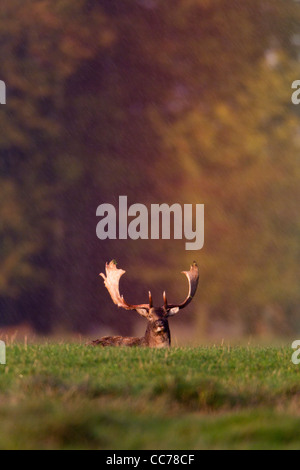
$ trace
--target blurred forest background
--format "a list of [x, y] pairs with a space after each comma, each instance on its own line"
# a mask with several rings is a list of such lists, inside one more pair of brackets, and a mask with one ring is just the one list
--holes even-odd
[[[131, 334], [139, 323], [138, 315], [118, 309], [113, 305], [98, 275], [106, 262], [114, 258], [127, 271], [120, 288], [130, 303], [146, 302], [148, 289], [152, 289], [155, 305], [162, 303], [162, 291], [166, 288], [170, 302], [182, 301], [188, 285], [180, 272], [196, 259], [200, 269], [199, 290], [191, 306], [172, 321], [196, 338], [254, 335], [287, 335], [300, 331], [300, 156], [300, 108], [291, 104], [291, 83], [300, 77], [300, 3], [291, 0], [2, 0], [0, 8], [0, 78], [7, 84], [7, 104], [0, 107], [0, 326], [27, 324], [44, 334], [62, 331], [89, 333], [110, 331]], [[101, 241], [96, 237], [96, 207], [106, 202], [117, 206], [119, 195], [127, 195], [129, 204], [174, 203], [205, 204], [205, 246], [200, 252], [185, 251], [184, 241], [131, 240]]]

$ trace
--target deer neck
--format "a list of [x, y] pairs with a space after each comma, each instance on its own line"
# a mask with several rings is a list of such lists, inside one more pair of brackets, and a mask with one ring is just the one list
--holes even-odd
[[146, 346], [154, 348], [166, 348], [170, 346], [171, 342], [171, 339], [169, 327], [167, 320], [165, 323], [163, 330], [157, 331], [155, 324], [149, 322], [146, 331], [144, 339], [145, 343]]

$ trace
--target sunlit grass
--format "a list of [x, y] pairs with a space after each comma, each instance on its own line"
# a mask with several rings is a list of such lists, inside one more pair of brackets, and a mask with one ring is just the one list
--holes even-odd
[[7, 347], [7, 366], [0, 366], [0, 449], [33, 448], [154, 449], [239, 448], [300, 448], [300, 439], [298, 431], [300, 424], [300, 366], [291, 364], [291, 348], [233, 347], [173, 348], [169, 350], [92, 348], [77, 344], [45, 344], [25, 346], [15, 345]]

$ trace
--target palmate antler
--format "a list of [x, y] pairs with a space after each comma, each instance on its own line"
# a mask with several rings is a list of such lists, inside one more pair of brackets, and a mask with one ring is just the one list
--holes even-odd
[[192, 300], [196, 292], [198, 284], [199, 276], [199, 272], [198, 267], [196, 262], [193, 263], [189, 271], [182, 271], [182, 275], [183, 273], [187, 277], [189, 284], [189, 291], [187, 296], [185, 300], [180, 304], [168, 304], [167, 299], [166, 292], [163, 293], [164, 305], [165, 310], [168, 312], [168, 316], [172, 316], [176, 314], [181, 309], [185, 308]]
[[119, 291], [119, 284], [121, 276], [127, 271], [117, 268], [116, 263], [113, 259], [110, 263], [106, 263], [105, 269], [106, 271], [106, 276], [102, 273], [99, 274], [104, 280], [105, 287], [106, 287], [114, 303], [119, 307], [121, 307], [127, 310], [135, 310], [142, 315], [146, 316], [150, 308], [152, 308], [152, 299], [150, 291], [149, 294], [149, 303], [147, 304], [132, 305], [126, 302], [123, 296]]
[[[111, 261], [110, 263], [106, 263], [106, 277], [102, 272], [100, 275], [104, 280], [105, 285], [114, 303], [119, 307], [121, 307], [127, 310], [135, 310], [140, 314], [147, 317], [150, 310], [153, 306], [151, 293], [149, 291], [149, 304], [144, 304], [132, 305], [126, 302], [124, 298], [120, 293], [119, 288], [120, 277], [125, 273], [125, 271], [117, 268], [115, 261]], [[187, 278], [189, 283], [189, 290], [188, 295], [182, 304], [168, 304], [165, 291], [163, 294], [164, 304], [163, 308], [166, 316], [170, 316], [174, 315], [189, 304], [194, 296], [198, 285], [199, 273], [197, 264], [194, 262], [189, 271], [183, 271]]]

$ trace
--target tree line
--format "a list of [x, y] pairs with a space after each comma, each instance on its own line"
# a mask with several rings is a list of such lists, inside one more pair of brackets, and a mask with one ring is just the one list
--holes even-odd
[[[280, 333], [299, 329], [299, 247], [300, 221], [299, 110], [291, 102], [291, 82], [300, 77], [299, 48], [293, 39], [299, 30], [299, 4], [291, 0], [190, 0], [98, 0], [43, 0], [11, 0], [0, 8], [1, 78], [7, 85], [7, 103], [0, 108], [0, 318], [1, 324], [28, 322], [41, 332], [50, 332], [58, 328], [86, 332], [96, 326], [113, 326], [118, 322], [118, 329], [129, 334], [134, 321], [130, 313], [115, 311], [98, 277], [106, 262], [113, 258], [128, 272], [121, 284], [131, 302], [145, 302], [150, 287], [157, 303], [162, 301], [161, 292], [168, 288], [168, 298], [177, 301], [186, 288], [179, 274], [196, 258], [200, 271], [200, 288], [192, 310], [192, 322], [208, 332], [212, 321], [240, 322], [245, 332], [258, 333], [261, 328]], [[102, 202], [116, 206], [121, 195], [127, 195], [129, 204], [205, 204], [205, 243], [202, 251], [187, 252], [179, 240], [99, 240], [96, 235], [96, 209]]]

